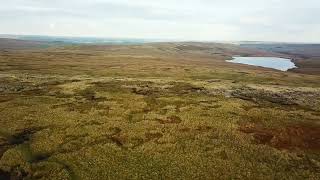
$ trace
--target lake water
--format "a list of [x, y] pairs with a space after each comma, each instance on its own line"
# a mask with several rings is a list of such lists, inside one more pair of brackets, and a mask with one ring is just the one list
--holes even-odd
[[250, 65], [262, 67], [271, 68], [283, 71], [286, 71], [293, 68], [296, 68], [295, 64], [289, 59], [273, 57], [233, 57], [233, 59], [231, 60], [227, 60], [228, 62], [235, 63]]

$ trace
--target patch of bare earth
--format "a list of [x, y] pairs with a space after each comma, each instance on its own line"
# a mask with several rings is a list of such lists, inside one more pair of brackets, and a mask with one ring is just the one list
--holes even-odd
[[239, 131], [247, 134], [251, 134], [254, 138], [256, 143], [268, 145], [278, 149], [293, 150], [298, 150], [296, 149], [305, 150], [313, 150], [317, 151], [320, 150], [320, 126], [302, 125], [292, 125], [280, 128], [267, 128], [254, 124], [240, 125]]
[[156, 120], [162, 124], [178, 124], [182, 122], [181, 118], [177, 116], [169, 116], [171, 117], [167, 117], [166, 119], [158, 119]]

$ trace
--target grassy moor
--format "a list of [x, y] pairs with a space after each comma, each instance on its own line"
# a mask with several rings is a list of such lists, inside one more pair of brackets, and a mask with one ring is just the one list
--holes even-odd
[[[304, 58], [300, 55], [253, 47], [214, 43], [148, 43], [137, 45], [53, 45], [42, 42], [20, 41], [0, 39], [0, 179], [171, 179], [320, 179], [320, 73], [318, 65], [320, 61], [319, 57]], [[236, 55], [245, 56], [270, 56], [296, 58], [298, 68], [285, 72], [264, 68], [225, 62]]]

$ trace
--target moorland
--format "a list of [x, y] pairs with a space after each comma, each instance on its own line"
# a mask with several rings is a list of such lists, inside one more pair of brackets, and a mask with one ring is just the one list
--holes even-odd
[[[49, 45], [43, 42], [33, 43], [29, 41], [0, 39], [0, 179], [191, 179], [320, 179], [320, 59], [316, 56], [304, 56], [300, 54], [267, 49], [229, 44], [189, 42], [163, 43], [150, 43], [134, 45]], [[288, 57], [296, 60], [298, 68], [285, 72], [264, 68], [225, 62], [234, 55], [249, 56], [265, 56]]]

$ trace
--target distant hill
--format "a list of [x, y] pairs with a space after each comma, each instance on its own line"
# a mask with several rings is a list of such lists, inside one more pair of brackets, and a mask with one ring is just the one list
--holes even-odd
[[0, 38], [14, 39], [21, 40], [31, 41], [44, 42], [56, 45], [60, 45], [81, 44], [109, 44], [122, 45], [137, 44], [141, 44], [149, 42], [160, 42], [162, 41], [156, 39], [150, 40], [141, 39], [125, 38], [115, 38], [85, 37], [74, 37], [56, 36], [52, 36], [32, 35], [1, 35], [0, 33]]
[[297, 56], [301, 58], [311, 58], [320, 57], [320, 44], [298, 44], [278, 43], [254, 43], [248, 44], [250, 43], [245, 43], [240, 45], [242, 46], [240, 47], [250, 48], [254, 48], [267, 51], [280, 53], [284, 54], [288, 54]]
[[50, 43], [37, 41], [24, 40], [14, 39], [4, 38], [0, 38], [0, 49], [3, 50], [23, 50], [32, 49], [48, 47], [50, 46]]
[[293, 44], [285, 43], [266, 43], [260, 42], [262, 43], [244, 43], [240, 44], [240, 47], [244, 48], [255, 49], [266, 51], [274, 53], [280, 53], [288, 56], [293, 59], [293, 60], [298, 68], [290, 70], [290, 71], [308, 74], [320, 74], [320, 44], [305, 44], [291, 43]]

